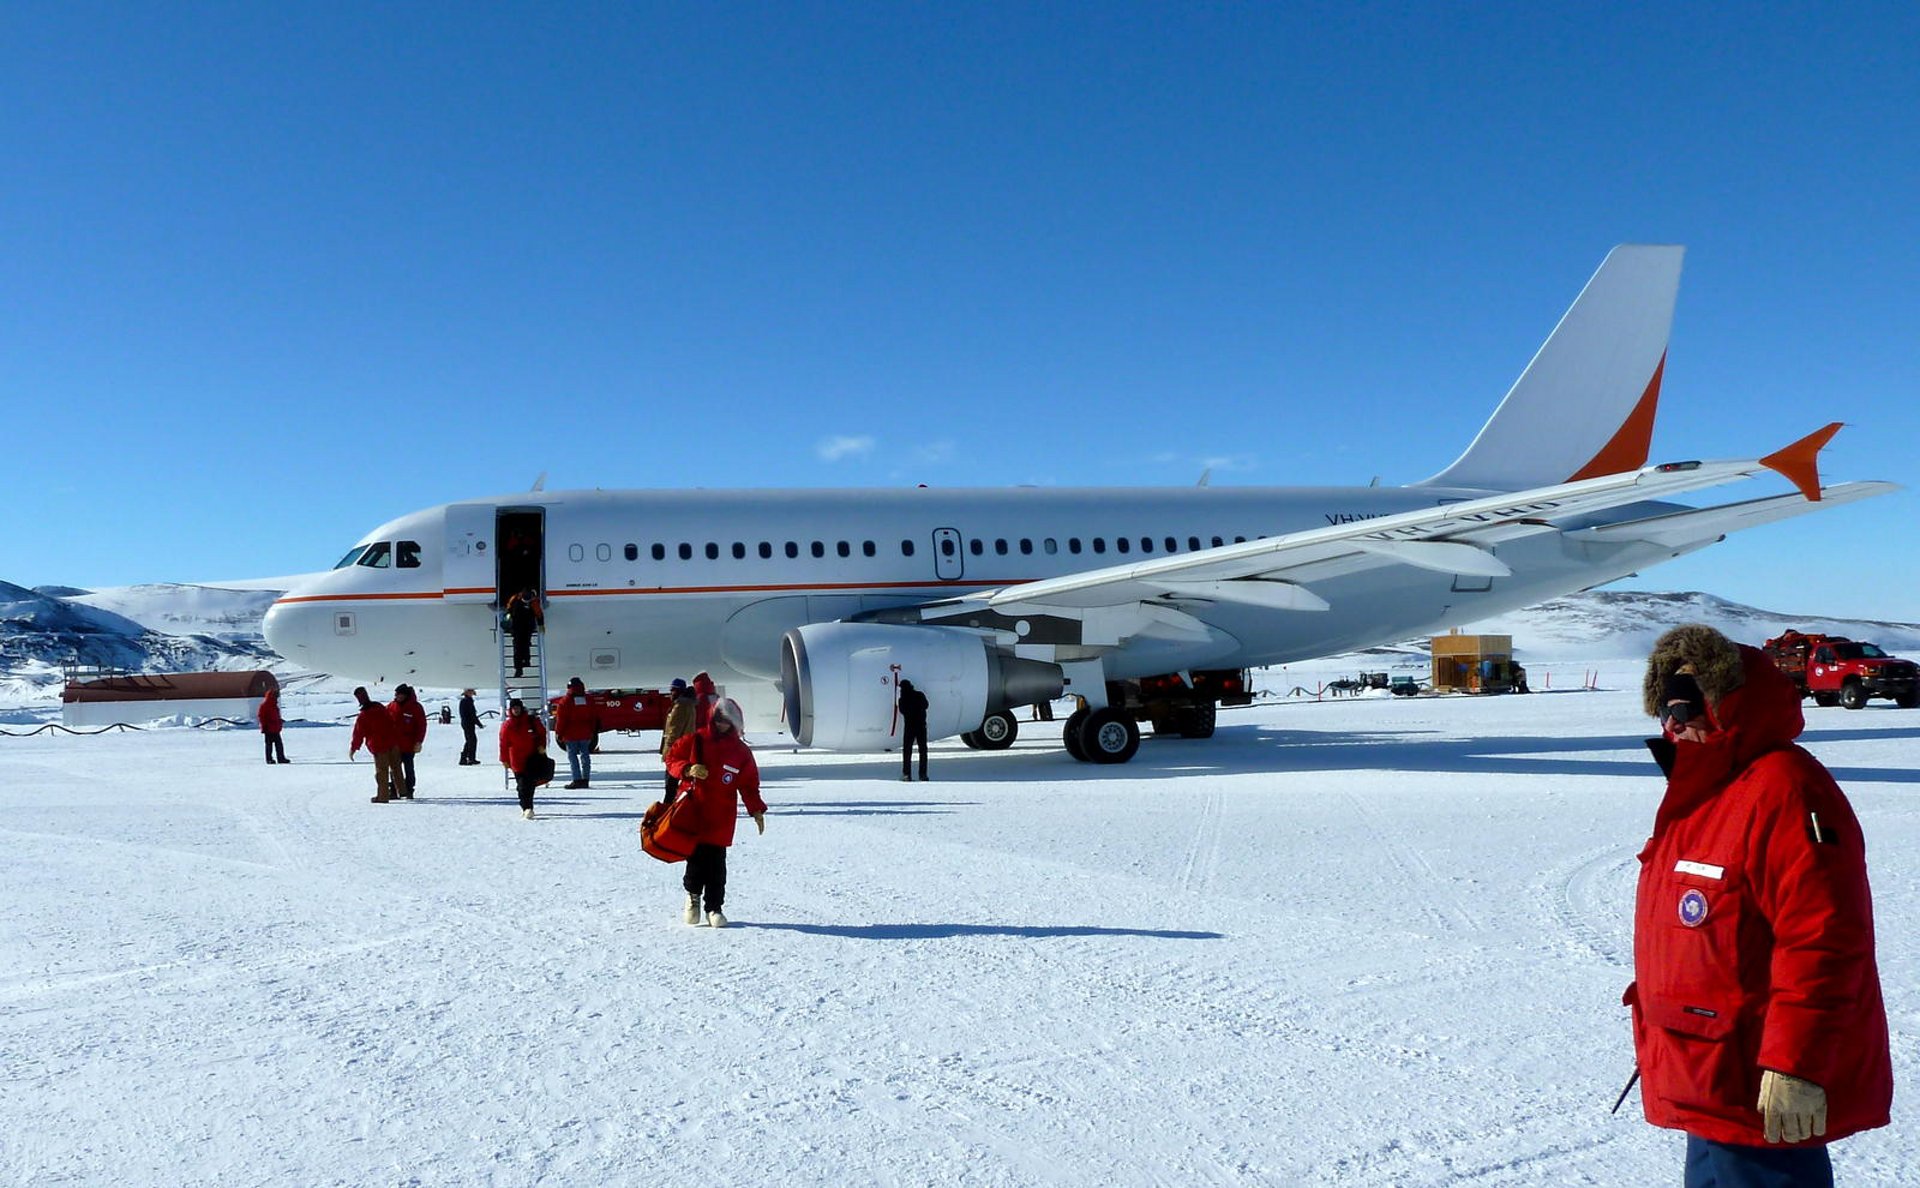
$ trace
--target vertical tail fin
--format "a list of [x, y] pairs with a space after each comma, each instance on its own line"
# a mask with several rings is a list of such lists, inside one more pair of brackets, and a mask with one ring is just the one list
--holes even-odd
[[1643, 466], [1648, 456], [1684, 251], [1680, 246], [1622, 245], [1611, 251], [1467, 450], [1445, 470], [1417, 485], [1513, 491], [1627, 470]]

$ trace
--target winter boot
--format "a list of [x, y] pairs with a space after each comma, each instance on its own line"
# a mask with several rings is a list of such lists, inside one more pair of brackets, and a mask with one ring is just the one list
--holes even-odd
[[701, 917], [700, 901], [697, 895], [688, 893], [683, 913], [683, 922], [688, 925], [698, 925], [702, 922]]
[[524, 820], [535, 820], [535, 815], [534, 810], [530, 808], [522, 809], [522, 816]]
[[718, 909], [709, 909], [707, 913], [707, 922], [710, 927], [717, 928], [723, 928], [728, 926], [728, 918]]

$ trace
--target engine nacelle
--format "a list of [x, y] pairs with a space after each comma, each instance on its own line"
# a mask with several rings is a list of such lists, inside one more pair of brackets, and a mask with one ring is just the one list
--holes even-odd
[[928, 737], [940, 738], [976, 729], [989, 712], [1057, 697], [1063, 689], [1063, 674], [1057, 665], [1005, 656], [978, 633], [956, 628], [836, 622], [801, 626], [783, 636], [781, 666], [787, 726], [799, 745], [849, 751], [879, 751], [899, 748], [902, 730], [895, 709], [895, 680], [905, 678], [928, 698]]

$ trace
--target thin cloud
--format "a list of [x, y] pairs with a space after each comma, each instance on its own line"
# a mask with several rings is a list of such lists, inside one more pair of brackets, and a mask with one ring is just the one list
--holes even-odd
[[875, 439], [871, 436], [853, 436], [841, 435], [822, 440], [816, 446], [816, 455], [825, 462], [837, 462], [846, 458], [864, 456], [872, 452], [876, 444]]

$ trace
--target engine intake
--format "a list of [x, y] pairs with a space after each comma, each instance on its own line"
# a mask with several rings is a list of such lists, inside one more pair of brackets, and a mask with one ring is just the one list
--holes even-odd
[[927, 697], [929, 738], [941, 738], [977, 728], [988, 713], [1058, 697], [1064, 688], [1063, 673], [1057, 665], [1005, 655], [977, 632], [956, 628], [836, 622], [801, 626], [787, 631], [782, 640], [781, 676], [787, 726], [799, 745], [846, 751], [881, 751], [899, 748], [902, 728], [894, 709], [896, 680], [906, 678]]

